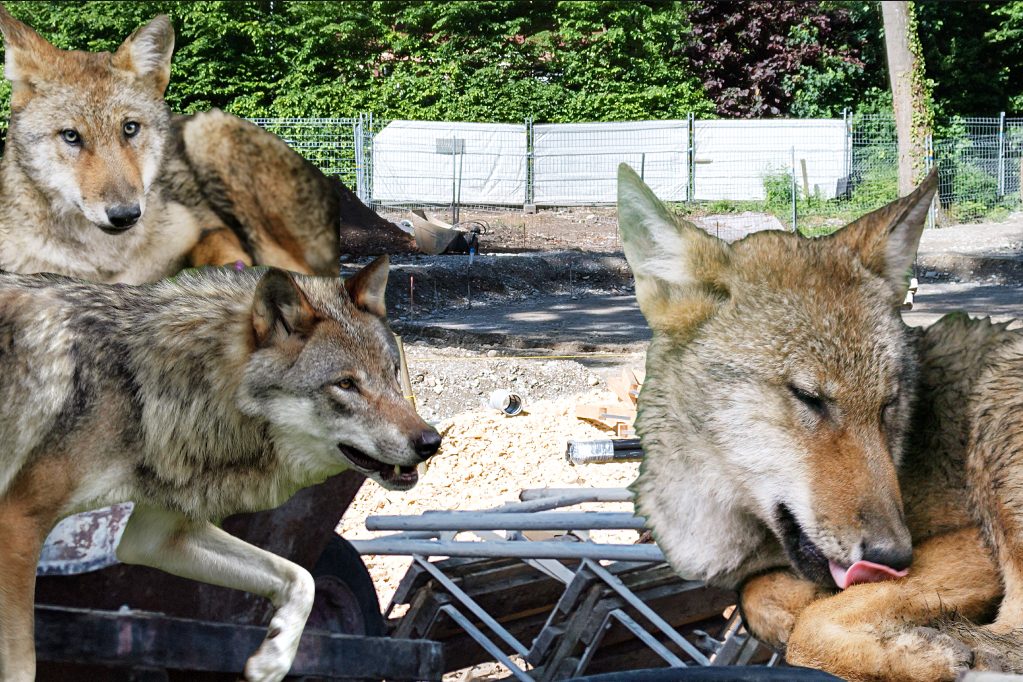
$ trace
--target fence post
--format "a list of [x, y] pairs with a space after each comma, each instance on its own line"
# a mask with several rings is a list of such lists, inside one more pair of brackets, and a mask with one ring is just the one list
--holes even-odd
[[[935, 158], [933, 138], [933, 134], [928, 134], [925, 138], [925, 171], [929, 173], [935, 165]], [[927, 227], [932, 230], [935, 227], [936, 213], [936, 206], [940, 199], [940, 171], [939, 169], [938, 189], [928, 211], [928, 222]]]
[[536, 208], [534, 202], [534, 154], [533, 121], [532, 117], [526, 117], [524, 121], [525, 129], [525, 177], [524, 200], [523, 209], [524, 213], [536, 213]]
[[998, 197], [1001, 198], [1005, 193], [1005, 112], [1000, 112], [999, 121], [998, 146]]
[[795, 157], [794, 146], [791, 149], [791, 212], [792, 232], [797, 233], [797, 202], [796, 198], [797, 190]]
[[687, 115], [688, 127], [687, 164], [687, 202], [692, 203], [695, 201], [695, 171], [696, 167], [695, 158], [695, 114], [691, 112]]
[[354, 125], [353, 133], [354, 137], [354, 147], [356, 183], [356, 194], [364, 204], [369, 204], [365, 195], [364, 162], [364, 146], [363, 141], [364, 119], [364, 113], [360, 113], [358, 120]]
[[843, 155], [843, 176], [845, 183], [845, 191], [847, 198], [851, 198], [851, 187], [852, 181], [851, 174], [852, 138], [850, 108], [846, 107], [842, 109], [843, 125], [845, 133]]

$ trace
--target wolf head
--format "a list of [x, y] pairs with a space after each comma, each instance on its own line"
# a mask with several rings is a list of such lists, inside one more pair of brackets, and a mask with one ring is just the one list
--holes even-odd
[[4, 38], [5, 76], [12, 84], [11, 119], [7, 147], [27, 175], [46, 193], [51, 204], [67, 214], [79, 214], [106, 233], [117, 234], [130, 229], [144, 214], [147, 194], [159, 171], [171, 115], [162, 98], [169, 81], [174, 32], [167, 16], [160, 16], [134, 32], [113, 54], [59, 50], [0, 6], [0, 30]]
[[[687, 524], [715, 522], [712, 513], [699, 520], [684, 510], [683, 493], [704, 496], [691, 504], [721, 510], [720, 518], [755, 519], [765, 537], [736, 535], [735, 542], [750, 542], [744, 561], [757, 563], [766, 546], [781, 547], [791, 564], [807, 578], [833, 587], [902, 573], [913, 557], [897, 478], [914, 390], [915, 366], [911, 343], [898, 312], [906, 291], [909, 272], [937, 182], [933, 173], [916, 192], [856, 221], [828, 237], [813, 240], [781, 231], [758, 232], [730, 245], [673, 216], [631, 170], [623, 164], [619, 173], [619, 219], [625, 253], [635, 276], [638, 302], [653, 331], [637, 424], [647, 457], [635, 486], [637, 504], [675, 567], [711, 580], [718, 574], [741, 572], [738, 566], [717, 566], [692, 543]], [[728, 534], [727, 524], [707, 532]]]
[[294, 276], [282, 270], [269, 269], [257, 286], [251, 313], [253, 348], [241, 387], [242, 411], [269, 420], [275, 427], [277, 440], [304, 458], [314, 458], [313, 468], [329, 473], [352, 466], [389, 489], [408, 489], [417, 482], [416, 465], [436, 453], [442, 438], [420, 418], [399, 387], [400, 360], [395, 341], [387, 325], [384, 301], [388, 263], [385, 255], [342, 283], [339, 279]]

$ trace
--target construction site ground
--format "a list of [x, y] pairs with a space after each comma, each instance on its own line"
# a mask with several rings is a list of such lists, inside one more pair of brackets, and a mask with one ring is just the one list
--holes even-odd
[[[567, 439], [608, 437], [609, 432], [573, 416], [576, 403], [615, 400], [606, 383], [625, 367], [642, 368], [649, 332], [636, 304], [632, 279], [621, 250], [613, 209], [573, 209], [527, 216], [519, 213], [482, 215], [491, 225], [478, 255], [416, 256], [393, 259], [388, 294], [392, 325], [404, 340], [419, 412], [446, 434], [441, 451], [424, 470], [419, 485], [407, 493], [389, 492], [367, 483], [338, 526], [347, 538], [374, 536], [364, 528], [365, 517], [372, 514], [417, 514], [429, 509], [485, 509], [515, 499], [522, 488], [573, 486], [626, 486], [636, 477], [637, 464], [594, 464], [574, 466], [564, 460]], [[1023, 317], [1023, 216], [1016, 215], [1003, 222], [954, 226], [924, 232], [916, 268], [920, 284], [913, 309], [903, 314], [908, 325], [925, 325], [956, 309], [1001, 320]], [[365, 557], [383, 606], [387, 604], [410, 560], [399, 557]], [[508, 389], [523, 395], [526, 407], [520, 416], [506, 417], [487, 406], [487, 398], [494, 389]], [[621, 533], [617, 539], [631, 542], [636, 533]]]

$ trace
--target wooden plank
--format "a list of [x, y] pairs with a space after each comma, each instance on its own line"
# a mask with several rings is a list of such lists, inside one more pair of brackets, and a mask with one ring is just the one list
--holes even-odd
[[[242, 673], [247, 657], [256, 650], [266, 635], [266, 628], [168, 617], [150, 612], [111, 612], [37, 605], [35, 618], [37, 655], [40, 661], [92, 664], [111, 666]], [[305, 630], [290, 674], [325, 677], [335, 679], [385, 678], [393, 680], [441, 680], [443, 666], [441, 646], [435, 642], [363, 637]]]

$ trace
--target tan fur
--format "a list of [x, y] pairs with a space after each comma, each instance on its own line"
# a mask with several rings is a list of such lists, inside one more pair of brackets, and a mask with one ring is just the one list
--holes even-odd
[[[6, 78], [12, 82], [12, 114], [0, 171], [0, 269], [25, 273], [54, 272], [101, 282], [144, 283], [173, 274], [185, 265], [264, 264], [308, 274], [336, 274], [339, 260], [340, 186], [288, 148], [282, 140], [254, 125], [218, 111], [173, 119], [162, 98], [169, 80], [174, 34], [168, 18], [161, 16], [134, 32], [113, 54], [58, 50], [0, 7], [0, 27], [5, 39]], [[129, 135], [125, 125], [138, 126]], [[71, 130], [73, 142], [63, 137]]]
[[[619, 173], [620, 222], [626, 253], [637, 277], [637, 295], [654, 331], [636, 426], [647, 454], [634, 488], [637, 506], [672, 565], [686, 577], [741, 587], [741, 604], [752, 632], [786, 651], [790, 662], [822, 668], [851, 680], [953, 680], [963, 669], [1023, 666], [1007, 642], [1023, 643], [1023, 358], [1023, 337], [1001, 325], [951, 314], [924, 331], [907, 329], [898, 317], [912, 259], [937, 183], [933, 173], [919, 190], [819, 240], [779, 232], [758, 234], [709, 250], [693, 227], [673, 218], [628, 169]], [[907, 579], [852, 586], [837, 594], [833, 572], [861, 559], [910, 567]]]

